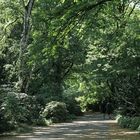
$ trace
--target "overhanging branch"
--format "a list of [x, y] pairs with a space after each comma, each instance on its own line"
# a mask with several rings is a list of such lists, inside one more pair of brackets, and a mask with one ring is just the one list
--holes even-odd
[[0, 40], [4, 40], [3, 39], [6, 33], [7, 28], [13, 24], [19, 19], [17, 17], [16, 19], [12, 21], [7, 24], [6, 25], [4, 28], [4, 32], [1, 38], [0, 39]]

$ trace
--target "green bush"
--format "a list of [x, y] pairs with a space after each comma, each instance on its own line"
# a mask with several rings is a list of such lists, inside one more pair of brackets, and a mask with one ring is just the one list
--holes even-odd
[[11, 93], [7, 94], [7, 98], [6, 96], [2, 104], [3, 114], [4, 112], [4, 117], [8, 120], [13, 124], [16, 124], [20, 122], [21, 121], [25, 121], [26, 117], [26, 108], [23, 106], [22, 105], [19, 99], [16, 94], [17, 93]]
[[131, 121], [130, 128], [134, 130], [138, 129], [138, 128], [140, 125], [140, 117], [133, 117], [135, 118], [131, 118]]
[[5, 94], [3, 90], [3, 88], [2, 90], [0, 86], [0, 133], [2, 133], [6, 131], [8, 131], [12, 129], [12, 127], [10, 123], [7, 119], [6, 117], [5, 119], [4, 113], [4, 109], [3, 104], [5, 96]]
[[32, 96], [26, 96], [25, 98], [21, 99], [22, 107], [23, 105], [26, 109], [26, 119], [25, 123], [32, 124], [33, 123], [34, 124], [36, 120], [37, 122], [40, 116], [40, 112], [43, 106], [38, 102], [36, 97]]
[[0, 93], [0, 132], [8, 131], [12, 129], [18, 128], [21, 123], [33, 124], [36, 120], [38, 122], [40, 114], [41, 107], [36, 100], [36, 98], [32, 96], [28, 96], [28, 95], [24, 93], [20, 93], [7, 91], [1, 90]]
[[126, 116], [128, 117], [124, 116], [119, 116], [118, 119], [118, 123], [121, 127], [125, 128], [129, 128], [135, 130], [139, 130], [140, 124], [140, 117], [130, 117]]
[[123, 128], [129, 128], [131, 126], [129, 126], [131, 123], [131, 119], [128, 117], [120, 116], [120, 118], [118, 120], [118, 124]]
[[14, 129], [12, 125], [7, 121], [9, 120], [6, 120], [1, 112], [0, 113], [0, 133], [2, 133], [6, 131], [8, 131]]
[[137, 130], [140, 131], [140, 124], [139, 127], [138, 126]]
[[11, 122], [12, 124], [23, 123], [27, 123], [31, 124], [32, 123], [39, 118], [39, 113], [41, 109], [41, 106], [37, 103], [36, 98], [32, 96], [28, 96], [27, 94], [23, 93], [14, 93], [10, 92], [12, 93], [7, 93], [3, 100], [2, 105], [1, 105], [3, 113], [5, 118]]
[[49, 125], [48, 121], [41, 115], [37, 118], [39, 119], [32, 120], [33, 125], [34, 125], [37, 126], [35, 125], [40, 126], [45, 126]]
[[13, 129], [16, 128], [20, 121], [22, 121], [26, 119], [25, 116], [26, 115], [26, 111], [24, 107], [22, 105], [17, 95], [17, 93], [13, 92], [7, 92], [9, 93], [2, 92], [0, 96], [1, 97], [0, 102], [0, 132], [8, 131]]
[[50, 120], [55, 123], [60, 122], [62, 122], [66, 120], [67, 119], [68, 111], [66, 107], [66, 104], [62, 102], [52, 101], [48, 103], [45, 108], [42, 114], [42, 116], [48, 120]]
[[78, 102], [72, 97], [65, 97], [63, 100], [65, 101], [62, 101], [66, 103], [67, 110], [69, 111], [69, 114], [73, 114], [74, 115], [79, 116], [83, 115], [83, 111], [82, 113], [81, 108]]

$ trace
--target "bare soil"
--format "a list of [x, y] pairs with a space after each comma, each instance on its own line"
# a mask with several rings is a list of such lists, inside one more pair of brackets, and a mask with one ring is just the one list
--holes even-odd
[[112, 120], [107, 118], [105, 119], [103, 119], [103, 115], [99, 113], [96, 113], [92, 114], [87, 114], [81, 117], [70, 123], [61, 123], [52, 125], [48, 127], [34, 127], [32, 133], [28, 133], [17, 135], [19, 136], [0, 137], [0, 140], [140, 140], [140, 135], [137, 131], [133, 131], [126, 129], [121, 129], [117, 124], [116, 120]]

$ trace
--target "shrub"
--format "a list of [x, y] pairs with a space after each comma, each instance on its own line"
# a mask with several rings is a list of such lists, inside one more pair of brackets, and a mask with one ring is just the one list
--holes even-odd
[[4, 100], [2, 104], [2, 108], [4, 115], [4, 117], [8, 120], [13, 124], [16, 124], [20, 122], [20, 121], [24, 121], [26, 118], [25, 119], [26, 112], [26, 108], [25, 110], [24, 106], [21, 105], [20, 101], [17, 97], [16, 93], [11, 93], [7, 94], [7, 96]]
[[39, 108], [41, 108], [39, 104], [37, 104], [35, 97], [29, 96], [28, 95], [24, 93], [8, 92], [2, 92], [0, 96], [0, 129], [1, 133], [3, 131], [7, 131], [16, 128], [21, 124], [19, 123], [26, 123], [31, 124], [38, 120], [40, 114], [39, 113], [41, 109]]
[[140, 131], [140, 124], [139, 127], [138, 126], [137, 130]]
[[1, 112], [0, 113], [0, 133], [2, 133], [6, 131], [12, 130], [13, 128], [13, 126], [7, 121], [9, 120], [6, 120]]
[[140, 117], [130, 117], [126, 116], [128, 117], [123, 116], [119, 116], [118, 119], [118, 123], [121, 127], [125, 128], [129, 128], [135, 130], [139, 130], [140, 124]]
[[32, 124], [33, 122], [33, 125], [41, 126], [45, 126], [49, 125], [48, 121], [41, 115], [37, 118], [39, 119], [33, 120]]
[[73, 97], [68, 97], [70, 98], [66, 97], [63, 99], [65, 101], [62, 101], [66, 103], [67, 111], [68, 109], [69, 113], [77, 116], [83, 115], [83, 111], [82, 113], [81, 108], [79, 104]]
[[40, 116], [40, 112], [42, 108], [42, 107], [38, 100], [34, 96], [30, 96], [24, 93], [19, 93], [15, 90], [9, 87], [9, 85], [7, 86], [3, 85], [5, 86], [0, 87], [0, 132], [8, 131], [12, 129], [18, 128], [22, 123], [35, 124], [40, 123], [40, 124], [44, 123], [44, 120], [39, 118]]
[[130, 128], [134, 130], [138, 129], [138, 128], [140, 125], [140, 117], [133, 117], [135, 118], [131, 118], [131, 121]]
[[[79, 116], [83, 115], [83, 111], [82, 113], [80, 105], [76, 104], [73, 108], [74, 109], [70, 112], [73, 114], [77, 116]], [[70, 107], [72, 110], [71, 106]]]
[[38, 102], [36, 98], [37, 97], [31, 96], [26, 96], [25, 98], [21, 99], [22, 107], [23, 105], [26, 109], [26, 123], [31, 124], [36, 122], [34, 121], [38, 121], [40, 114], [41, 108], [42, 110], [42, 105], [39, 103]]
[[14, 92], [7, 92], [9, 93], [2, 92], [0, 98], [1, 96], [0, 105], [0, 132], [8, 131], [13, 129], [17, 127], [16, 126], [20, 123], [18, 122], [25, 120], [25, 116], [26, 112], [24, 107], [21, 104], [19, 99], [18, 98], [17, 94]]
[[62, 122], [66, 120], [67, 119], [68, 111], [66, 107], [66, 104], [62, 102], [52, 101], [48, 103], [45, 108], [42, 114], [42, 116], [48, 120], [50, 120], [55, 123], [60, 122]]
[[120, 118], [118, 118], [118, 124], [123, 128], [129, 128], [131, 126], [129, 126], [131, 122], [131, 119], [128, 117], [120, 116]]

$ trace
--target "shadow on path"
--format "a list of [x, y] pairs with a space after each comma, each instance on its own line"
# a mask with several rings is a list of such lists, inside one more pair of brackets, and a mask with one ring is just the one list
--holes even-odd
[[33, 133], [27, 133], [22, 135], [10, 137], [1, 137], [0, 140], [140, 140], [140, 135], [139, 135], [135, 132], [127, 131], [129, 130], [119, 129], [121, 128], [117, 127], [116, 122], [115, 120], [103, 120], [103, 118], [101, 114], [91, 114], [87, 115], [80, 117], [76, 120], [71, 123], [63, 123], [52, 125], [49, 127], [34, 127], [33, 129]]

